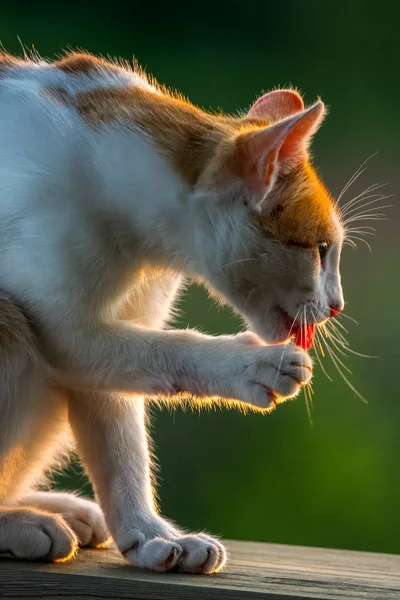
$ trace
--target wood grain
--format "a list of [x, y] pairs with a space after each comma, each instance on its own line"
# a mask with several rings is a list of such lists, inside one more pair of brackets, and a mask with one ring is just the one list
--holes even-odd
[[113, 550], [83, 550], [73, 562], [62, 564], [28, 563], [8, 558], [0, 558], [0, 600], [45, 598], [49, 600], [69, 598], [77, 600], [89, 599], [180, 600], [195, 600], [202, 598], [209, 600], [253, 600], [257, 599], [276, 600], [312, 599], [325, 600], [381, 599], [388, 600], [400, 600], [400, 556], [391, 555], [232, 541], [227, 543], [231, 558], [226, 572], [211, 576], [202, 576], [171, 574], [155, 574], [135, 569], [128, 564]]

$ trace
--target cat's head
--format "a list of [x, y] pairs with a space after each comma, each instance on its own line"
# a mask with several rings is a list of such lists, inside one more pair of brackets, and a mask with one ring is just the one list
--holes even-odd
[[292, 90], [278, 90], [264, 95], [254, 104], [245, 118], [237, 120], [235, 132], [228, 127], [197, 183], [195, 194], [201, 233], [197, 247], [201, 273], [212, 289], [229, 302], [245, 318], [252, 329], [268, 343], [280, 343], [305, 325], [323, 321], [343, 310], [343, 297], [340, 279], [339, 264], [344, 229], [336, 205], [312, 166], [308, 150], [311, 139], [324, 118], [325, 108], [321, 100], [305, 110], [300, 94]]

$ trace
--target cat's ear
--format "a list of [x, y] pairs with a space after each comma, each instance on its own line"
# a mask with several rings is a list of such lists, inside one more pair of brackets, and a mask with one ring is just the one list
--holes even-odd
[[283, 89], [281, 90], [275, 90], [263, 95], [253, 104], [248, 113], [247, 118], [254, 118], [273, 122], [277, 121], [304, 110], [304, 104], [300, 95], [297, 91], [289, 89]]
[[272, 188], [279, 171], [287, 171], [303, 160], [312, 136], [317, 130], [323, 119], [325, 111], [325, 107], [321, 100], [310, 107], [282, 120], [270, 126], [239, 134], [236, 141], [236, 166], [240, 175], [248, 184], [254, 192], [264, 199]]

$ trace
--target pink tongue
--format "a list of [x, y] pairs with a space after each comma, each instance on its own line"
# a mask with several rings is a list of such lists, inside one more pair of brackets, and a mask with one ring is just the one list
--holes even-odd
[[306, 351], [310, 350], [313, 345], [315, 330], [315, 324], [311, 324], [301, 328], [297, 329], [295, 333], [295, 344], [301, 347]]

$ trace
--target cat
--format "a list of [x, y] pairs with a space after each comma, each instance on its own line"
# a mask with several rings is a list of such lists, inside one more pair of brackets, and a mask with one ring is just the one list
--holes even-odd
[[[22, 559], [64, 561], [74, 556], [79, 545], [105, 546], [112, 538], [122, 555], [136, 566], [164, 572], [212, 573], [224, 568], [227, 553], [219, 539], [205, 533], [189, 534], [159, 514], [154, 500], [144, 398], [153, 397], [171, 401], [176, 397], [217, 398], [219, 403], [241, 402], [265, 412], [296, 394], [312, 376], [312, 362], [307, 352], [312, 343], [315, 324], [339, 313], [344, 308], [339, 266], [344, 231], [336, 204], [314, 170], [307, 149], [326, 112], [321, 99], [306, 109], [299, 93], [293, 89], [276, 89], [260, 97], [242, 117], [207, 113], [156, 83], [141, 71], [87, 54], [71, 53], [55, 62], [17, 58], [4, 53], [0, 60], [0, 346], [0, 550]], [[246, 321], [249, 330], [235, 335], [208, 336], [192, 330], [173, 330], [166, 328], [175, 299], [187, 279], [203, 282], [214, 296], [233, 307]], [[37, 485], [58, 454], [67, 452], [74, 445], [90, 477], [99, 504], [72, 494], [37, 491]]]

